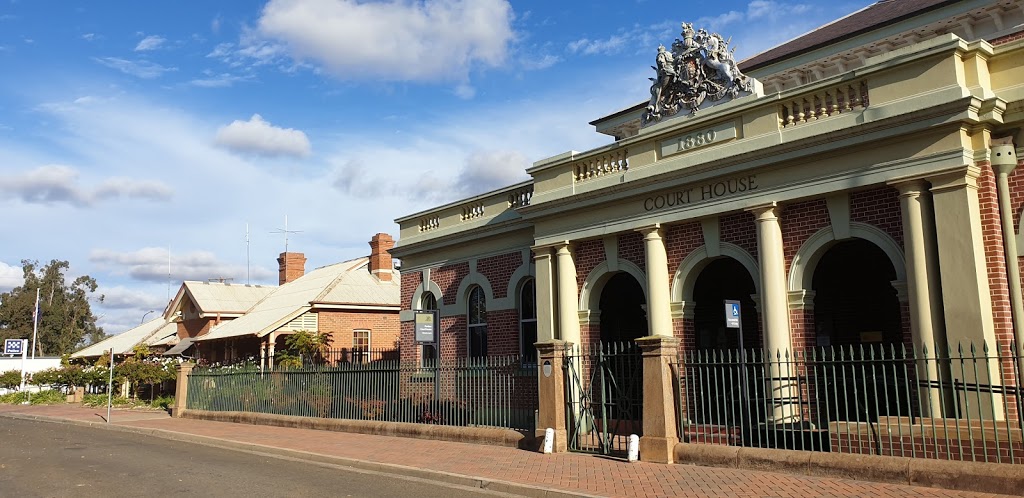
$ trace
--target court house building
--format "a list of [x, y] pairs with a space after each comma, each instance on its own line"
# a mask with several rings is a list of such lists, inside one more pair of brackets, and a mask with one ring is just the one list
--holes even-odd
[[[433, 356], [433, 346], [414, 347], [413, 310], [434, 309], [440, 312], [440, 357], [522, 355], [525, 363], [567, 368], [559, 352], [572, 345], [636, 341], [643, 349], [641, 454], [671, 462], [671, 446], [680, 439], [672, 398], [688, 395], [648, 370], [687, 353], [757, 348], [766, 357], [816, 349], [939, 351], [971, 346], [992, 351], [972, 374], [916, 371], [911, 376], [950, 380], [948, 385], [975, 385], [970, 404], [955, 409], [984, 420], [1020, 420], [1017, 397], [1006, 394], [1019, 386], [1024, 325], [1021, 270], [1021, 214], [1024, 209], [1024, 65], [1024, 6], [1015, 0], [898, 0], [879, 2], [748, 59], [734, 62], [727, 37], [684, 22], [677, 38], [652, 49], [651, 95], [637, 95], [637, 105], [592, 121], [595, 131], [609, 136], [607, 145], [581, 152], [573, 150], [534, 162], [527, 181], [400, 218], [400, 238], [392, 254], [401, 259], [402, 355]], [[813, 389], [786, 384], [801, 373], [769, 364], [760, 378], [778, 398], [760, 421], [823, 427], [825, 414], [801, 407]], [[539, 368], [540, 428], [553, 427], [571, 440], [574, 428], [559, 422], [572, 407], [572, 386], [554, 386]], [[904, 409], [923, 416], [944, 417], [943, 383], [914, 383], [919, 394]], [[739, 327], [727, 325], [724, 301], [739, 301]]]

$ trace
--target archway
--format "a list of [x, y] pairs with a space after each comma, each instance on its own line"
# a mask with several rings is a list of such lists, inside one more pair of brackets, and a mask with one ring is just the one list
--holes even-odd
[[829, 366], [818, 371], [819, 383], [832, 391], [834, 399], [826, 404], [828, 420], [873, 421], [885, 416], [911, 416], [916, 409], [912, 401], [913, 364], [902, 357], [903, 334], [900, 301], [892, 282], [899, 277], [889, 255], [871, 241], [855, 238], [833, 244], [821, 256], [814, 268], [811, 282], [814, 293], [814, 326], [821, 357]]
[[648, 335], [645, 294], [639, 282], [630, 274], [623, 272], [613, 274], [602, 288], [599, 304], [600, 310], [600, 334], [601, 342], [606, 344], [611, 343], [631, 342], [635, 339]]
[[[693, 286], [694, 318], [694, 350], [687, 372], [690, 378], [687, 403], [690, 419], [699, 424], [753, 427], [758, 423], [759, 406], [754, 400], [763, 399], [758, 378], [762, 371], [760, 352], [762, 345], [759, 332], [759, 318], [752, 296], [757, 290], [747, 267], [735, 258], [721, 257], [708, 262], [696, 277]], [[728, 328], [725, 315], [725, 300], [739, 300], [741, 308], [741, 329]]]
[[822, 255], [814, 270], [812, 285], [814, 292], [814, 321], [818, 344], [824, 346], [884, 347], [890, 345], [897, 345], [903, 342], [901, 322], [900, 303], [891, 282], [897, 279], [897, 274], [888, 256], [876, 245], [864, 239], [851, 239], [834, 244]]
[[742, 339], [743, 347], [748, 350], [761, 347], [759, 332], [759, 320], [755, 304], [751, 296], [756, 292], [754, 283], [747, 269], [738, 261], [732, 258], [724, 257], [712, 261], [706, 265], [697, 277], [694, 287], [694, 311], [695, 347], [699, 350], [734, 350], [740, 347], [740, 335], [736, 329], [730, 329], [726, 327], [724, 312], [724, 300], [739, 300], [741, 304]]

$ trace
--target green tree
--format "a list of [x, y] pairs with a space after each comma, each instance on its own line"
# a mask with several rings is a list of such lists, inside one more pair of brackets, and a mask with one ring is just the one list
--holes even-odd
[[286, 337], [285, 342], [286, 346], [290, 352], [299, 355], [307, 361], [314, 362], [322, 362], [324, 356], [328, 353], [332, 340], [331, 334], [302, 330], [294, 333]]
[[6, 371], [7, 372], [0, 373], [0, 387], [10, 389], [14, 389], [20, 387], [21, 379], [21, 372], [16, 370]]
[[92, 343], [105, 337], [102, 328], [96, 325], [96, 317], [91, 311], [90, 298], [102, 303], [104, 295], [96, 295], [97, 281], [88, 275], [79, 276], [68, 284], [65, 275], [69, 268], [68, 261], [53, 260], [43, 268], [36, 260], [22, 260], [24, 283], [10, 292], [0, 293], [0, 340], [10, 338], [22, 338], [31, 340], [33, 332], [33, 309], [35, 305], [36, 292], [39, 288], [41, 313], [38, 325], [36, 355], [61, 355], [73, 352], [86, 342]]

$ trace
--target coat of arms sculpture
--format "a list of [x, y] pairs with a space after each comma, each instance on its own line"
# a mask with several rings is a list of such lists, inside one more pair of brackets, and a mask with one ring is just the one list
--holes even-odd
[[650, 102], [643, 115], [641, 125], [645, 126], [677, 113], [685, 107], [693, 116], [705, 101], [712, 102], [740, 96], [741, 92], [754, 93], [758, 85], [755, 79], [743, 75], [739, 70], [733, 56], [735, 48], [729, 49], [729, 42], [716, 33], [709, 33], [702, 28], [695, 32], [691, 24], [683, 22], [682, 26], [681, 39], [675, 39], [670, 52], [663, 46], [659, 46], [654, 68], [658, 78], [648, 78], [652, 81]]

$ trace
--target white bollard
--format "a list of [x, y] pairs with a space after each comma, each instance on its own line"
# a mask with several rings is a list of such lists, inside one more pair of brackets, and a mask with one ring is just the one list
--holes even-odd
[[628, 462], [634, 462], [638, 460], [638, 455], [639, 437], [635, 434], [629, 435], [628, 444]]
[[547, 428], [545, 431], [545, 435], [543, 445], [543, 453], [547, 454], [551, 454], [553, 451], [554, 436], [554, 432], [552, 428]]

